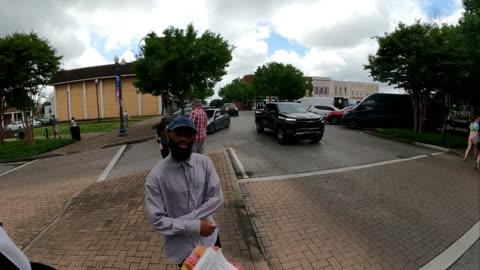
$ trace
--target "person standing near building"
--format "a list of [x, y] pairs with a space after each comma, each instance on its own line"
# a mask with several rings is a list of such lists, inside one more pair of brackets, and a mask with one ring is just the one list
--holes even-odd
[[60, 134], [59, 136], [59, 131], [58, 120], [55, 115], [52, 115], [51, 122], [51, 123], [53, 130], [54, 139], [56, 139], [56, 136], [58, 136], [60, 140], [61, 138]]
[[78, 124], [74, 117], [72, 117], [70, 121], [70, 127], [77, 127], [78, 125]]
[[167, 132], [169, 140], [170, 155], [166, 158], [161, 160], [147, 175], [145, 183], [145, 207], [148, 220], [152, 228], [165, 236], [165, 247], [166, 255], [175, 263], [181, 265], [197, 245], [208, 247], [213, 245], [221, 247], [217, 228], [212, 215], [223, 203], [223, 195], [219, 177], [210, 158], [204, 155], [200, 155], [192, 152], [194, 137], [197, 133], [197, 128], [189, 118], [184, 116], [178, 116], [170, 122], [167, 128]]
[[167, 132], [167, 128], [169, 121], [167, 118], [162, 118], [162, 119], [157, 128], [156, 136], [156, 140], [159, 145], [160, 145], [160, 149], [162, 156], [164, 159], [168, 156], [170, 152], [169, 150]]
[[206, 138], [206, 133], [208, 118], [206, 114], [202, 108], [202, 104], [200, 99], [194, 99], [192, 102], [192, 111], [190, 114], [190, 118], [196, 126], [197, 132], [194, 138], [192, 150], [193, 153], [204, 154], [204, 142]]
[[474, 159], [476, 158], [477, 154], [477, 150], [476, 145], [478, 141], [478, 136], [480, 128], [480, 116], [476, 116], [475, 120], [469, 125], [469, 131], [468, 144], [464, 157], [464, 162], [467, 161], [468, 155], [472, 147], [474, 148]]
[[125, 127], [129, 128], [128, 127], [128, 123], [129, 117], [128, 111], [125, 109], [123, 114]]

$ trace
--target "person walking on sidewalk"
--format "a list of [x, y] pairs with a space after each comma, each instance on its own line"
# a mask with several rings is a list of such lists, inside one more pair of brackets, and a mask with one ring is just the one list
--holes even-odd
[[217, 227], [211, 215], [223, 204], [223, 194], [219, 178], [212, 161], [209, 157], [192, 152], [194, 137], [198, 132], [196, 126], [188, 117], [180, 116], [171, 121], [167, 129], [171, 154], [156, 165], [146, 177], [145, 188], [145, 204], [148, 221], [153, 228], [165, 236], [165, 245], [166, 255], [175, 263], [181, 265], [197, 245], [208, 247], [213, 245], [221, 247]]
[[129, 116], [128, 111], [125, 109], [123, 113], [124, 123], [126, 128], [127, 127], [128, 129], [128, 124]]
[[480, 169], [480, 131], [477, 136], [478, 140], [477, 138], [476, 151], [477, 149], [476, 162], [475, 169], [478, 170]]
[[206, 131], [208, 122], [208, 118], [206, 114], [202, 108], [202, 104], [200, 99], [194, 99], [192, 102], [192, 106], [193, 110], [190, 114], [190, 118], [196, 126], [197, 132], [194, 138], [194, 143], [192, 149], [193, 153], [204, 154], [204, 142], [206, 138]]
[[56, 139], [56, 136], [58, 136], [60, 140], [61, 138], [60, 134], [59, 136], [59, 132], [58, 119], [54, 116], [56, 115], [52, 115], [52, 117], [50, 121], [52, 126], [53, 130], [54, 139]]
[[464, 162], [467, 161], [467, 158], [470, 151], [473, 146], [474, 149], [474, 159], [476, 158], [477, 154], [477, 149], [476, 145], [478, 141], [478, 137], [480, 128], [479, 121], [480, 123], [480, 116], [476, 116], [475, 120], [470, 124], [469, 129], [468, 146], [465, 153], [464, 158]]

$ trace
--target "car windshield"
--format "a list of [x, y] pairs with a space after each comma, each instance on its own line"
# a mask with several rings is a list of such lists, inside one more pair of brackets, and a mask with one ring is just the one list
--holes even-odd
[[208, 118], [212, 118], [214, 115], [215, 110], [204, 110], [207, 115]]
[[280, 113], [306, 113], [306, 109], [305, 108], [302, 104], [294, 103], [284, 103], [282, 104], [278, 104], [278, 108]]
[[224, 104], [224, 107], [234, 108], [236, 106], [232, 103], [228, 103]]

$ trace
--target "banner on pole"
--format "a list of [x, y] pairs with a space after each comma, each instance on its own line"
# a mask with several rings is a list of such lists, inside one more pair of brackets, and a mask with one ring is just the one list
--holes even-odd
[[119, 90], [120, 92], [120, 77], [121, 76], [117, 75], [115, 77], [115, 99], [118, 104], [120, 101]]

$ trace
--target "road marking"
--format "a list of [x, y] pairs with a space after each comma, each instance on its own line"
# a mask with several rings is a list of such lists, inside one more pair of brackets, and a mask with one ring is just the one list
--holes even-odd
[[239, 170], [242, 175], [243, 179], [247, 179], [249, 178], [244, 169], [243, 165], [236, 154], [236, 153], [233, 148], [229, 147], [230, 152]]
[[478, 222], [473, 226], [460, 238], [449, 247], [447, 249], [421, 268], [419, 270], [440, 270], [447, 269], [465, 253], [480, 237], [480, 222]]
[[35, 159], [37, 160], [34, 160], [30, 162], [24, 164], [20, 166], [14, 168], [5, 172], [1, 173], [0, 176], [2, 176], [14, 171], [19, 169], [23, 167], [33, 163], [37, 161], [39, 159]]
[[240, 182], [244, 183], [248, 182], [265, 181], [284, 180], [288, 179], [306, 177], [310, 176], [323, 175], [344, 172], [355, 170], [363, 169], [385, 165], [414, 160], [428, 157], [433, 155], [437, 155], [444, 154], [442, 151], [438, 153], [434, 153], [425, 155], [421, 155], [408, 158], [391, 160], [387, 161], [378, 162], [364, 165], [360, 165], [349, 167], [344, 168], [330, 169], [318, 171], [303, 173], [292, 174], [276, 176], [272, 176], [256, 178], [243, 179], [239, 179]]
[[111, 171], [118, 160], [126, 148], [127, 146], [125, 143], [119, 150], [117, 153], [105, 169], [101, 175], [98, 179], [97, 182], [105, 181], [108, 175]]

